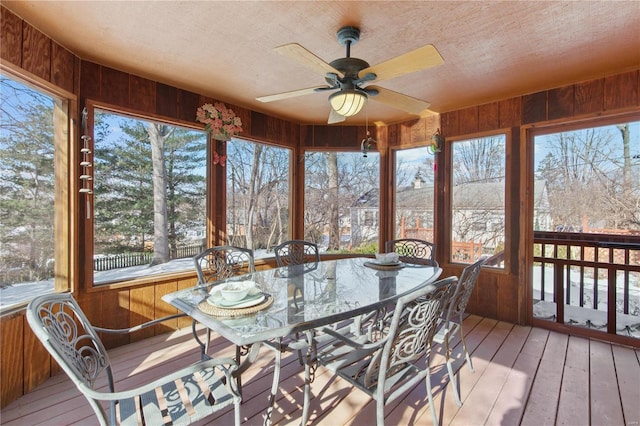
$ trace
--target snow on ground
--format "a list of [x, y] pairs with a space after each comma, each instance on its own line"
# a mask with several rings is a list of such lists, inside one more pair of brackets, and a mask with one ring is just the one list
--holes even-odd
[[[607, 331], [607, 278], [599, 278], [597, 296], [598, 300], [597, 309], [594, 308], [594, 279], [587, 276], [584, 277], [583, 307], [580, 307], [580, 272], [571, 270], [569, 293], [570, 297], [570, 304], [564, 304], [564, 315], [566, 324], [597, 329], [603, 331]], [[616, 327], [617, 333], [640, 337], [640, 280], [638, 276], [631, 276], [630, 281], [628, 314], [622, 313], [623, 293], [619, 288], [616, 299], [617, 310], [616, 319]], [[545, 300], [541, 300], [541, 268], [534, 268], [534, 292], [533, 297], [536, 302], [533, 307], [534, 317], [554, 321], [556, 316], [556, 304], [553, 298], [553, 286], [554, 272], [553, 267], [546, 267], [544, 272], [545, 276]]]
[[[164, 264], [152, 266], [144, 265], [117, 269], [105, 271], [94, 272], [94, 283], [97, 285], [121, 281], [127, 279], [131, 279], [173, 272], [195, 271], [195, 267], [193, 262], [193, 258], [184, 258], [170, 261]], [[36, 296], [53, 292], [54, 288], [54, 283], [53, 279], [27, 283], [20, 283], [4, 287], [0, 287], [0, 309], [2, 309], [25, 302]], [[264, 250], [256, 250], [254, 253], [256, 259], [273, 256]]]

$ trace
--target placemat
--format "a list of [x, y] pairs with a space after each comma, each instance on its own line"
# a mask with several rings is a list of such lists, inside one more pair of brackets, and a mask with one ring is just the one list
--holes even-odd
[[364, 262], [364, 266], [371, 267], [369, 268], [380, 270], [395, 270], [402, 269], [405, 265], [404, 263], [394, 264], [380, 264], [372, 262]]
[[247, 315], [255, 313], [270, 306], [274, 302], [273, 296], [265, 293], [266, 299], [261, 303], [251, 307], [238, 309], [220, 308], [212, 305], [205, 300], [199, 303], [198, 308], [203, 312], [210, 315], [218, 317], [233, 317]]

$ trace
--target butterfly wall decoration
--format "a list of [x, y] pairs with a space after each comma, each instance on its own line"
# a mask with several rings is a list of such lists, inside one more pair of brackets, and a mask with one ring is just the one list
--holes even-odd
[[226, 163], [227, 156], [225, 155], [219, 155], [215, 150], [213, 153], [213, 163], [214, 165], [218, 164], [222, 167], [225, 167]]

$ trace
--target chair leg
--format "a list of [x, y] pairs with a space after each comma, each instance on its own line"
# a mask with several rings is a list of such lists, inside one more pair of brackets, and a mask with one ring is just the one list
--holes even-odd
[[[305, 365], [303, 357], [304, 356], [301, 349], [300, 349], [298, 350], [297, 351], [298, 361], [301, 366], [303, 366]], [[295, 339], [298, 340], [300, 339], [300, 336], [298, 332], [296, 332], [295, 335]]]
[[445, 350], [445, 356], [447, 368], [450, 380], [453, 390], [457, 406], [461, 406], [462, 404], [458, 388], [456, 383], [452, 365], [451, 357], [451, 353], [449, 343], [450, 334], [447, 332], [444, 338]]
[[[434, 404], [431, 385], [431, 380], [430, 369], [429, 364], [427, 364], [426, 375], [426, 380], [425, 378], [427, 394], [430, 406], [432, 416], [433, 424], [435, 425], [439, 425], [438, 420], [437, 413]], [[428, 363], [428, 357], [427, 360]]]
[[474, 372], [473, 364], [472, 363], [471, 358], [467, 349], [464, 334], [462, 323], [463, 320], [461, 315], [460, 319], [459, 328], [463, 349], [466, 359], [471, 371]]
[[241, 422], [240, 407], [241, 402], [239, 401], [234, 403], [234, 422], [235, 426], [240, 426]]
[[384, 405], [385, 401], [383, 395], [379, 395], [381, 396], [376, 400], [376, 416], [377, 426], [384, 426]]

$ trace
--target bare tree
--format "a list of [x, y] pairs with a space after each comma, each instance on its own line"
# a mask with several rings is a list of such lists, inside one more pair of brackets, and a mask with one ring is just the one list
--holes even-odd
[[235, 139], [227, 144], [227, 162], [230, 172], [227, 199], [227, 219], [232, 233], [231, 237], [236, 239], [234, 244], [244, 244], [237, 238], [246, 237], [245, 246], [254, 249], [271, 247], [273, 239], [280, 242], [287, 231], [282, 218], [287, 206], [288, 190], [289, 150]]
[[[453, 240], [457, 242], [476, 243], [481, 243], [484, 250], [488, 247], [495, 250], [504, 244], [505, 231], [504, 227], [505, 209], [504, 203], [505, 156], [505, 137], [488, 137], [453, 143], [454, 186], [452, 190]], [[473, 261], [476, 253], [468, 253], [466, 260]]]
[[617, 125], [623, 144], [618, 143], [617, 131], [607, 127], [586, 129], [552, 135], [546, 147], [548, 152], [544, 160], [540, 162], [537, 172], [539, 177], [545, 180], [549, 189], [549, 200], [556, 229], [577, 231], [586, 223], [589, 227], [598, 228], [640, 229], [640, 191], [639, 180], [632, 167], [629, 137], [629, 124]]
[[253, 229], [254, 219], [256, 212], [258, 200], [257, 198], [262, 186], [262, 174], [261, 159], [264, 145], [256, 144], [253, 150], [253, 157], [250, 178], [248, 188], [249, 190], [247, 204], [248, 204], [246, 221], [247, 225], [246, 230], [246, 241], [247, 247], [252, 249], [256, 247], [254, 242], [253, 233]]
[[327, 196], [329, 216], [329, 239], [328, 250], [330, 251], [339, 250], [340, 246], [339, 208], [338, 193], [338, 172], [337, 155], [334, 151], [326, 153], [328, 182], [328, 189]]
[[505, 163], [504, 150], [505, 145], [504, 138], [496, 138], [490, 137], [458, 142], [454, 143], [454, 180], [456, 184], [476, 182], [486, 182], [500, 180], [504, 180], [504, 165]]

